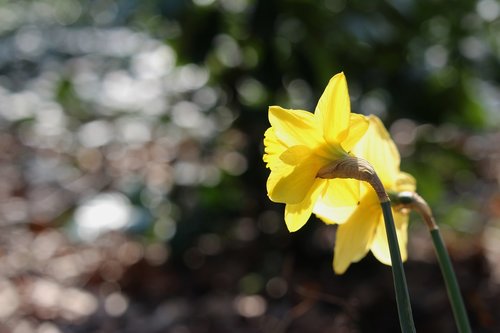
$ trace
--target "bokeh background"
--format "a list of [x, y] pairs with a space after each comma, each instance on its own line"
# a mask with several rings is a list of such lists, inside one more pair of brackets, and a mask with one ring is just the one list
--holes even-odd
[[[312, 110], [330, 77], [340, 71], [346, 72], [354, 112], [379, 115], [388, 127], [402, 154], [402, 169], [417, 177], [419, 193], [430, 203], [443, 232], [458, 275], [474, 332], [500, 332], [500, 313], [500, 5], [497, 1], [389, 0], [191, 0], [38, 0], [0, 1], [0, 332], [26, 333], [93, 332], [202, 333], [207, 332], [399, 332], [390, 270], [369, 255], [341, 276], [334, 275], [331, 266], [335, 227], [324, 225], [314, 217], [301, 231], [289, 235], [283, 221], [283, 206], [268, 201], [265, 186], [268, 172], [261, 160], [263, 131], [268, 127], [267, 105]], [[456, 332], [450, 307], [428, 235], [418, 216], [411, 215], [409, 261], [405, 264], [417, 329], [421, 332]]]

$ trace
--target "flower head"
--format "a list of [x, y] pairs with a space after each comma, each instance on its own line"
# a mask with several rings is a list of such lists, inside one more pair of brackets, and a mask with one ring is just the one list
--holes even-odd
[[[380, 206], [379, 199], [369, 184], [361, 182], [359, 205], [355, 210], [346, 211], [330, 205], [333, 199], [327, 195], [320, 195], [314, 208], [314, 213], [326, 223], [338, 223], [334, 253], [333, 270], [338, 274], [344, 273], [350, 264], [361, 260], [370, 249], [375, 257], [384, 264], [391, 264], [390, 255], [382, 212]], [[397, 149], [379, 118], [373, 115], [368, 117], [370, 125], [364, 136], [352, 149], [353, 154], [370, 162], [384, 186], [387, 192], [415, 191], [415, 181], [413, 177], [400, 171], [400, 157]], [[408, 217], [404, 212], [393, 209], [396, 228], [402, 259], [406, 261], [407, 253], [406, 249]]]
[[269, 119], [271, 127], [266, 131], [264, 141], [265, 153], [263, 158], [271, 172], [267, 182], [268, 197], [273, 201], [286, 204], [285, 213], [285, 221], [289, 231], [295, 231], [301, 228], [308, 220], [319, 197], [331, 199], [331, 207], [338, 208], [347, 214], [353, 211], [359, 199], [359, 181], [351, 179], [322, 179], [317, 177], [318, 171], [325, 166], [342, 158], [349, 157], [349, 153], [364, 134], [368, 127], [368, 121], [364, 116], [350, 113], [350, 103], [346, 80], [343, 73], [339, 73], [330, 80], [317, 105], [314, 113], [300, 110], [285, 109], [278, 106], [270, 106], [269, 111]]

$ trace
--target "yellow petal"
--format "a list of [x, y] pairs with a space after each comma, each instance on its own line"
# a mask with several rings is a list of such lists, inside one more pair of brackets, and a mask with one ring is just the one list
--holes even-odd
[[304, 146], [295, 146], [288, 149], [280, 155], [279, 159], [273, 160], [273, 167], [267, 182], [268, 197], [273, 201], [290, 204], [296, 204], [302, 201], [314, 183], [318, 170], [325, 164], [325, 160], [312, 153], [308, 147]]
[[416, 182], [415, 178], [411, 175], [407, 173], [403, 172], [399, 172], [396, 181], [394, 188], [395, 191], [398, 192], [408, 191], [413, 192], [416, 190]]
[[269, 120], [275, 132], [276, 137], [289, 147], [296, 145], [305, 145], [313, 149], [319, 145], [323, 141], [318, 123], [313, 114], [307, 111], [286, 109], [276, 106], [271, 106], [269, 109]]
[[[391, 265], [391, 261], [385, 226], [383, 219], [383, 217], [381, 217], [378, 225], [373, 243], [371, 247], [371, 250], [375, 257], [381, 262], [387, 265]], [[402, 259], [404, 262], [407, 258], [407, 241], [408, 235], [407, 231], [408, 225], [408, 215], [406, 214], [396, 212], [393, 210], [394, 219], [395, 223], [397, 236]]]
[[285, 144], [277, 138], [273, 127], [269, 127], [266, 131], [264, 135], [264, 140], [265, 152], [263, 156], [263, 159], [269, 169], [274, 169], [279, 166], [281, 162], [280, 163], [279, 157], [287, 148]]
[[348, 136], [341, 142], [341, 145], [345, 151], [349, 152], [353, 147], [356, 144], [360, 141], [365, 134], [369, 127], [369, 122], [368, 118], [364, 116], [359, 114], [351, 113], [350, 115], [349, 132]]
[[347, 137], [349, 130], [350, 101], [348, 91], [346, 79], [342, 71], [341, 73], [335, 75], [329, 82], [316, 107], [315, 115], [319, 120], [323, 129], [323, 136], [327, 143], [331, 145], [339, 144], [341, 142]]
[[326, 205], [322, 202], [317, 201], [313, 211], [317, 217], [321, 219], [324, 223], [329, 224], [341, 224], [345, 223], [354, 212], [358, 206], [331, 207]]
[[382, 213], [380, 209], [376, 195], [369, 194], [362, 199], [360, 205], [346, 222], [338, 227], [336, 235], [333, 264], [334, 270], [337, 274], [343, 274], [351, 263], [361, 260], [367, 253], [371, 246], [378, 222]]
[[399, 172], [400, 158], [398, 150], [384, 126], [378, 117], [371, 115], [368, 118], [370, 122], [370, 126], [361, 140], [353, 147], [352, 151], [355, 156], [363, 158], [370, 162], [381, 180], [386, 187], [392, 187], [396, 181], [397, 176]]
[[314, 208], [313, 212], [327, 224], [331, 224], [336, 223], [340, 224], [345, 222], [351, 215], [358, 206], [360, 199], [360, 188], [361, 184], [358, 180], [350, 179], [329, 179], [327, 186], [318, 199]]
[[287, 204], [285, 210], [285, 220], [287, 227], [290, 232], [294, 232], [301, 228], [308, 220], [312, 212], [313, 207], [322, 189], [326, 183], [326, 180], [322, 179], [316, 179], [313, 185], [309, 191], [306, 195], [303, 201], [297, 204]]

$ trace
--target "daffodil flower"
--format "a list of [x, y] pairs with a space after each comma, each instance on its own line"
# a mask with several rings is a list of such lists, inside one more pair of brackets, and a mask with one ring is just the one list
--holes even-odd
[[289, 231], [295, 231], [301, 228], [308, 220], [320, 196], [331, 199], [331, 206], [349, 215], [356, 206], [359, 199], [359, 181], [351, 179], [326, 179], [318, 178], [317, 174], [320, 169], [343, 158], [350, 157], [349, 153], [364, 134], [368, 127], [368, 121], [364, 116], [350, 113], [350, 101], [345, 77], [343, 73], [339, 73], [330, 80], [317, 105], [314, 113], [300, 110], [286, 109], [273, 105], [269, 109], [269, 119], [271, 126], [266, 132], [264, 140], [265, 148], [265, 153], [263, 158], [271, 172], [267, 182], [268, 197], [273, 201], [286, 204], [285, 211], [285, 221]]
[[[338, 274], [344, 273], [351, 263], [360, 261], [370, 250], [379, 261], [390, 266], [391, 262], [384, 221], [379, 199], [371, 186], [366, 183], [361, 183], [359, 204], [355, 210], [346, 215], [344, 211], [330, 205], [333, 199], [327, 195], [320, 196], [314, 209], [314, 213], [326, 223], [338, 223], [333, 261], [334, 271]], [[400, 171], [400, 155], [394, 143], [379, 118], [372, 115], [368, 117], [370, 125], [364, 136], [352, 149], [352, 153], [357, 157], [367, 160], [373, 167], [385, 188], [387, 192], [415, 191], [415, 181], [412, 176]], [[400, 250], [403, 261], [407, 258], [406, 244], [407, 240], [408, 215], [402, 211], [393, 209], [393, 213]]]

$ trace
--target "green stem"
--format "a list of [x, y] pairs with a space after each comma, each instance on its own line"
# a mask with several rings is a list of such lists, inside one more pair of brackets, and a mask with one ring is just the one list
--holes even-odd
[[409, 295], [400, 252], [391, 206], [389, 200], [381, 201], [381, 205], [383, 213], [390, 252], [392, 267], [397, 305], [401, 328], [403, 333], [416, 332], [413, 320]]
[[431, 210], [428, 204], [421, 196], [414, 192], [400, 192], [395, 199], [395, 202], [405, 207], [413, 209], [420, 214], [429, 229], [438, 260], [445, 283], [448, 295], [452, 308], [455, 320], [459, 333], [471, 333], [470, 325], [458, 284], [449, 256]]
[[380, 202], [383, 213], [388, 240], [391, 259], [396, 299], [401, 328], [403, 333], [415, 333], [415, 328], [412, 315], [410, 300], [403, 267], [390, 201], [383, 184], [370, 163], [363, 159], [349, 156], [341, 159], [320, 169], [317, 174], [317, 177], [326, 179], [341, 178], [351, 178], [368, 182], [373, 188]]
[[470, 325], [458, 284], [449, 256], [438, 228], [430, 230], [430, 231], [437, 256], [451, 304], [457, 326], [460, 333], [470, 333], [471, 331]]

